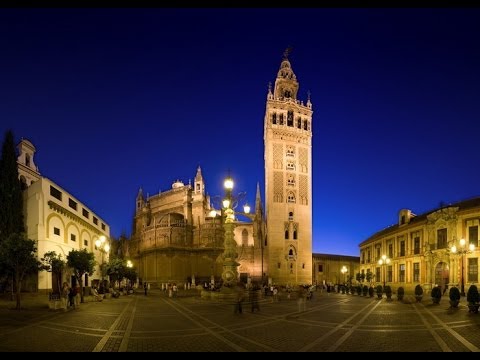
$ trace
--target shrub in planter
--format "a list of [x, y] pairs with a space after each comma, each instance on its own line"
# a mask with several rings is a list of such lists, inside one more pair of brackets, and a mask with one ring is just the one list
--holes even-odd
[[370, 285], [368, 292], [369, 292], [369, 296], [372, 297], [374, 296], [374, 292], [375, 292], [373, 287], [371, 286]]
[[403, 287], [399, 287], [397, 290], [397, 298], [399, 301], [403, 300], [404, 295], [405, 291]]
[[377, 285], [376, 289], [376, 293], [379, 300], [380, 299], [382, 298], [383, 291], [383, 287], [381, 285]]
[[468, 290], [467, 295], [467, 299], [469, 310], [469, 312], [478, 313], [479, 303], [480, 299], [480, 295], [476, 286], [477, 285], [471, 285]]
[[387, 285], [384, 287], [384, 291], [386, 295], [387, 299], [389, 299], [390, 301], [392, 294], [392, 290], [390, 286], [388, 285]]
[[363, 296], [367, 296], [368, 292], [368, 287], [369, 286], [365, 285], [363, 287]]
[[458, 288], [456, 287], [451, 287], [449, 291], [449, 295], [450, 303], [451, 307], [455, 308], [459, 306], [458, 305], [460, 300], [460, 292]]
[[356, 288], [357, 295], [358, 295], [360, 296], [362, 292], [362, 286], [360, 285], [359, 284]]
[[435, 304], [439, 304], [440, 300], [442, 296], [442, 293], [440, 287], [436, 286], [432, 288], [431, 293], [432, 302]]
[[423, 289], [421, 285], [419, 284], [417, 284], [414, 291], [416, 299], [417, 302], [421, 302], [421, 301], [423, 297]]

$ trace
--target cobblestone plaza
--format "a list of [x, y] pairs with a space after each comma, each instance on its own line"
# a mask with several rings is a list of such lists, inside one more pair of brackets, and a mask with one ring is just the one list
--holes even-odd
[[415, 303], [413, 296], [407, 294], [403, 302], [349, 295], [315, 292], [312, 300], [307, 301], [307, 310], [299, 313], [296, 299], [287, 299], [283, 293], [279, 302], [272, 302], [271, 296], [260, 300], [260, 312], [251, 313], [249, 303], [245, 301], [243, 314], [234, 314], [232, 303], [201, 299], [197, 291], [181, 292], [179, 297], [172, 300], [159, 290], [151, 290], [147, 297], [142, 293], [96, 302], [86, 302], [76, 310], [49, 310], [44, 297], [24, 298], [24, 310], [11, 310], [15, 302], [0, 300], [0, 351], [7, 352], [41, 351], [50, 352], [217, 352], [332, 352], [343, 351], [348, 352], [461, 351], [480, 351], [479, 314], [469, 314], [464, 297], [458, 309], [449, 309], [448, 297], [443, 297], [439, 305], [433, 305], [429, 297], [424, 297], [423, 303]]

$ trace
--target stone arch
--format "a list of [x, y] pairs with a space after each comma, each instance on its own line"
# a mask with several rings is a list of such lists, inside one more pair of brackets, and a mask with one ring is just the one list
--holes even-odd
[[448, 263], [447, 263], [443, 261], [439, 261], [436, 265], [435, 267], [434, 280], [434, 285], [435, 285], [439, 286], [442, 290], [443, 291], [448, 283], [449, 283], [450, 273], [449, 267]]
[[66, 233], [66, 230], [64, 221], [63, 220], [58, 214], [54, 213], [53, 213], [49, 215], [48, 214], [46, 221], [47, 224], [46, 229], [46, 237], [49, 238], [50, 238], [50, 232], [51, 222], [52, 222], [56, 219], [58, 219], [62, 226], [63, 227], [59, 230], [63, 231], [63, 239], [66, 244], [68, 240]]

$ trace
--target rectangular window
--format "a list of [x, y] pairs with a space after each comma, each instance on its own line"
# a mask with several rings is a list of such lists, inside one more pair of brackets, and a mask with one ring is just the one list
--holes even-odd
[[89, 212], [85, 209], [83, 207], [82, 211], [82, 215], [86, 218], [88, 219], [89, 217]]
[[102, 223], [101, 226], [102, 230], [105, 230], [106, 227], [104, 223]]
[[414, 239], [414, 254], [416, 255], [420, 254], [420, 239], [417, 235]]
[[77, 210], [77, 202], [76, 202], [70, 198], [69, 199], [69, 205], [72, 209]]
[[367, 255], [367, 263], [370, 263], [371, 261], [371, 257], [370, 250], [368, 250]]
[[478, 247], [478, 226], [470, 226], [469, 229], [469, 242], [470, 244], [474, 244], [475, 247]]
[[88, 240], [84, 239], [84, 246], [88, 246]]
[[53, 231], [54, 229], [54, 234], [60, 236], [60, 229], [55, 227], [54, 227]]
[[51, 196], [56, 198], [61, 201], [62, 199], [62, 192], [55, 188], [56, 187], [50, 186], [50, 194]]
[[437, 249], [443, 249], [447, 247], [447, 229], [445, 228], [443, 229], [438, 229], [437, 232]]
[[378, 247], [376, 249], [376, 260], [378, 261], [380, 259], [380, 255], [381, 249], [382, 248]]
[[377, 282], [381, 282], [381, 278], [380, 269], [381, 271], [380, 267], [377, 267], [376, 270], [375, 278]]
[[323, 272], [323, 264], [319, 264], [318, 267], [318, 272]]
[[98, 225], [98, 220], [94, 215], [93, 217], [93, 223], [96, 225]]
[[387, 266], [387, 282], [392, 282], [393, 276], [393, 269], [392, 265], [388, 265], [390, 266]]
[[413, 263], [413, 281], [418, 283], [419, 281], [420, 283], [420, 263]]
[[388, 256], [390, 259], [393, 258], [393, 245], [391, 242], [388, 246]]
[[403, 240], [401, 241], [400, 242], [400, 256], [405, 256], [405, 241]]
[[76, 235], [75, 234], [71, 234], [71, 241], [76, 241]]
[[468, 261], [468, 282], [478, 282], [478, 258], [469, 258]]
[[400, 264], [399, 267], [399, 282], [405, 282], [405, 264]]
[[365, 262], [365, 254], [363, 251], [361, 255], [362, 257], [362, 264], [366, 263]]

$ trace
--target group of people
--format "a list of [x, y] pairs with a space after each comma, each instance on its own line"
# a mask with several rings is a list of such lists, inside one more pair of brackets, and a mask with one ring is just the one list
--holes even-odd
[[78, 309], [79, 308], [80, 300], [80, 287], [77, 283], [75, 286], [70, 287], [68, 283], [64, 282], [62, 286], [61, 297], [62, 295], [62, 308], [66, 311], [70, 308]]

